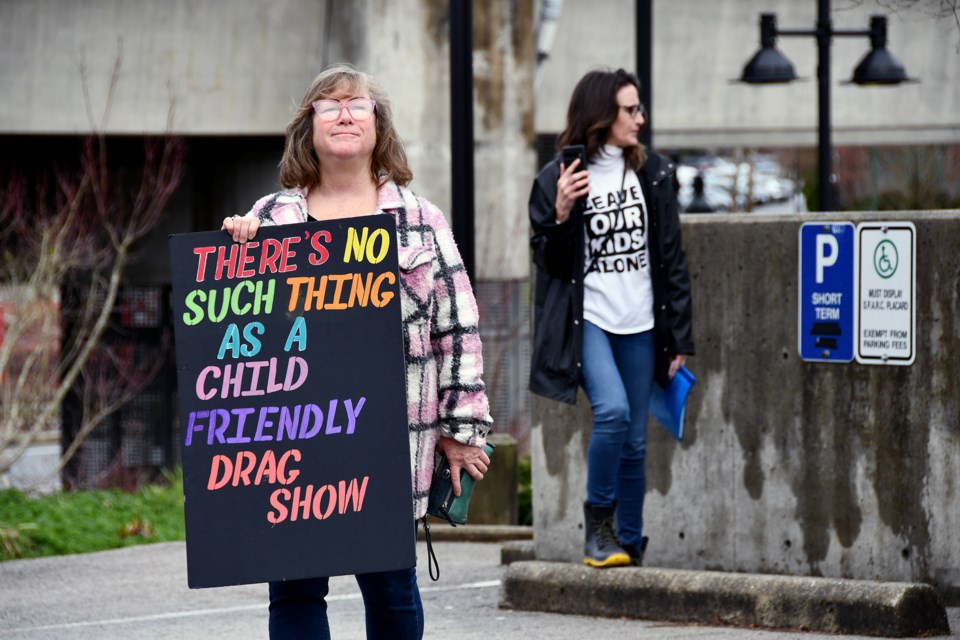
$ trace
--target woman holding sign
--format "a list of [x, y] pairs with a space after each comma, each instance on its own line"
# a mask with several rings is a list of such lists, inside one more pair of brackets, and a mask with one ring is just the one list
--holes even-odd
[[673, 162], [657, 154], [647, 154], [638, 139], [646, 123], [637, 77], [622, 70], [589, 72], [576, 85], [569, 105], [567, 126], [558, 139], [563, 154], [545, 166], [535, 180], [528, 203], [536, 268], [535, 331], [530, 391], [572, 405], [581, 384], [593, 408], [594, 422], [587, 455], [587, 499], [584, 505], [585, 529], [584, 563], [593, 567], [641, 564], [646, 540], [642, 535], [642, 512], [645, 490], [645, 448], [649, 401], [655, 382], [665, 386], [693, 351], [690, 282], [680, 231]]
[[[283, 190], [258, 200], [248, 214], [224, 219], [223, 228], [239, 243], [253, 239], [261, 226], [376, 215], [393, 215], [397, 222], [406, 367], [408, 419], [413, 477], [413, 521], [425, 516], [436, 450], [449, 460], [456, 495], [460, 494], [460, 469], [481, 480], [490, 461], [482, 449], [492, 421], [482, 379], [482, 363], [475, 297], [451, 232], [441, 211], [426, 199], [415, 195], [406, 187], [412, 178], [401, 140], [393, 127], [390, 100], [372, 77], [347, 66], [336, 66], [321, 73], [308, 89], [292, 122], [287, 126], [285, 152], [279, 169]], [[365, 602], [367, 638], [422, 638], [423, 612], [414, 567], [404, 570], [356, 575]], [[270, 583], [270, 632], [272, 638], [329, 638], [326, 613], [327, 577]]]

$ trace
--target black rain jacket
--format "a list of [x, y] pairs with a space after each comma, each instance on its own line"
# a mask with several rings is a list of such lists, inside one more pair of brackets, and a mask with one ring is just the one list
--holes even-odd
[[[560, 225], [556, 221], [555, 203], [560, 172], [559, 159], [554, 159], [541, 170], [534, 182], [529, 201], [529, 214], [533, 232], [531, 242], [536, 273], [533, 348], [529, 391], [556, 400], [575, 405], [580, 376], [583, 328], [584, 229], [582, 207], [575, 207], [569, 219]], [[648, 210], [648, 242], [654, 300], [656, 365], [655, 378], [662, 387], [669, 382], [669, 362], [675, 354], [693, 355], [692, 316], [689, 274], [682, 242], [676, 190], [675, 164], [660, 154], [650, 153], [638, 175]]]

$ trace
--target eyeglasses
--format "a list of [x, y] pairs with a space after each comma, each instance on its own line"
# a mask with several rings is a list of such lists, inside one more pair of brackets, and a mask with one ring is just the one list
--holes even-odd
[[644, 114], [644, 108], [642, 104], [638, 103], [633, 105], [617, 105], [626, 111], [631, 118], [635, 118], [639, 114]]
[[344, 100], [323, 99], [312, 102], [312, 106], [319, 117], [321, 121], [332, 121], [338, 118], [344, 107], [346, 107], [349, 113], [354, 119], [359, 121], [366, 120], [372, 116], [375, 110], [375, 100], [361, 97]]

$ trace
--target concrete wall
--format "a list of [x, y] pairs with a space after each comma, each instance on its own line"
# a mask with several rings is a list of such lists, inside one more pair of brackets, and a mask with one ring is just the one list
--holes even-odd
[[[161, 133], [172, 130], [185, 135], [204, 134], [240, 135], [282, 133], [291, 115], [292, 100], [299, 102], [305, 88], [323, 62], [326, 2], [315, 0], [242, 1], [227, 3], [211, 0], [173, 0], [162, 2], [144, 2], [133, 0], [12, 0], [0, 3], [0, 90], [5, 97], [0, 106], [0, 133], [82, 133], [101, 123], [115, 62], [119, 55], [122, 63], [108, 119], [101, 124], [107, 133]], [[88, 115], [83, 97], [85, 79], [92, 113]], [[171, 100], [175, 105], [174, 121], [168, 125]]]
[[[199, 166], [193, 187], [204, 192], [191, 200], [231, 204], [228, 214], [246, 211], [253, 201], [248, 192], [253, 184], [261, 195], [274, 188], [283, 133], [306, 88], [318, 72], [334, 62], [349, 62], [379, 78], [393, 101], [396, 127], [405, 142], [414, 176], [413, 189], [432, 200], [451, 217], [448, 0], [362, 0], [343, 2], [320, 0], [182, 0], [6, 0], [0, 6], [0, 135], [82, 134], [97, 129], [113, 134], [175, 133], [186, 136], [218, 136], [229, 142], [254, 136], [282, 138], [279, 148], [256, 156], [234, 144], [222, 154], [224, 169], [218, 172]], [[535, 168], [532, 81], [533, 0], [499, 0], [474, 3], [475, 138], [477, 271], [480, 280], [517, 280], [528, 276], [527, 244], [515, 238], [526, 233], [526, 201]], [[182, 220], [178, 230], [189, 230], [191, 219], [205, 229], [223, 213], [182, 209], [171, 213]], [[233, 190], [222, 175], [233, 170], [244, 175], [243, 183]], [[122, 62], [109, 106], [111, 78], [117, 61]]]
[[[960, 358], [960, 211], [895, 214], [813, 214], [805, 216], [684, 215], [684, 237], [693, 280], [694, 330], [698, 353], [688, 364], [698, 379], [688, 403], [685, 441], [678, 445], [657, 425], [650, 423], [644, 532], [651, 537], [646, 563], [651, 566], [889, 580], [926, 581], [960, 598]], [[809, 363], [799, 359], [797, 348], [798, 233], [801, 222], [820, 220], [912, 220], [917, 227], [916, 358], [912, 367]], [[535, 541], [538, 558], [580, 561], [582, 550], [581, 506], [585, 493], [585, 456], [592, 420], [589, 404], [582, 394], [576, 408], [537, 398], [533, 404], [533, 470]]]
[[[653, 2], [653, 122], [655, 146], [815, 146], [817, 138], [817, 54], [813, 37], [781, 37], [777, 45], [805, 81], [761, 88], [733, 82], [759, 47], [759, 13], [776, 12], [780, 28], [812, 30], [816, 22], [817, 3], [811, 0], [660, 0]], [[832, 15], [834, 29], [867, 30], [871, 13], [888, 15], [888, 48], [904, 65], [909, 76], [922, 79], [919, 84], [869, 88], [840, 84], [850, 79], [855, 66], [869, 50], [868, 37], [838, 37], [833, 40], [831, 69], [834, 145], [895, 144], [958, 144], [960, 135], [960, 29], [951, 10], [938, 19], [936, 2], [899, 3], [834, 1]], [[558, 133], [563, 127], [569, 98], [576, 81], [589, 69], [599, 66], [635, 68], [635, 32], [634, 3], [621, 0], [565, 0], [550, 58], [546, 64], [538, 98], [537, 131]]]

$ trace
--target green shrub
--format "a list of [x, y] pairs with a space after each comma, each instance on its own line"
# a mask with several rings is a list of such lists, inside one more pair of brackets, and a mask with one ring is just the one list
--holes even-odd
[[519, 459], [518, 464], [518, 524], [532, 526], [533, 522], [532, 499], [531, 458], [529, 454]]

